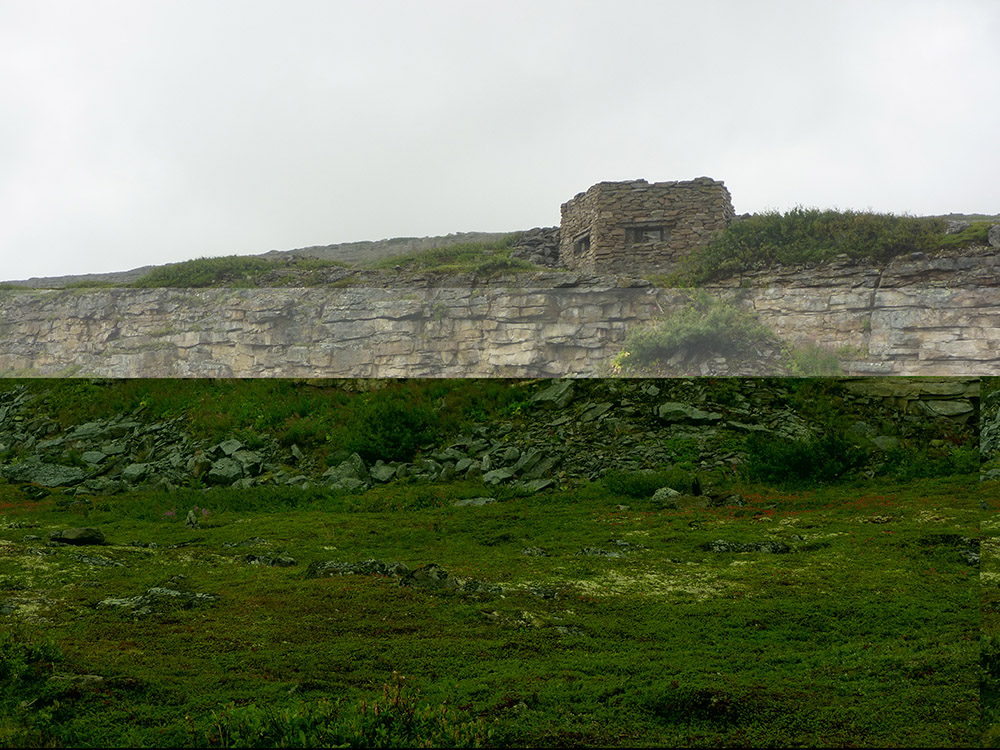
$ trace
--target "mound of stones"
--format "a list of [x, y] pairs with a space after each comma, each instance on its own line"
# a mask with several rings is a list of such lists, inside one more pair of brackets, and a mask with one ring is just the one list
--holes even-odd
[[559, 227], [551, 227], [547, 228], [534, 228], [523, 233], [512, 250], [511, 257], [526, 260], [537, 265], [555, 268], [560, 266], [559, 247], [560, 231]]
[[[531, 384], [528, 398], [515, 417], [477, 426], [437, 447], [428, 446], [411, 461], [364, 460], [357, 454], [342, 454], [332, 466], [320, 468], [294, 444], [286, 449], [264, 435], [250, 445], [233, 438], [208, 445], [191, 439], [180, 419], [150, 421], [141, 410], [63, 429], [51, 419], [33, 414], [33, 397], [23, 386], [0, 393], [0, 456], [17, 445], [20, 461], [0, 464], [0, 477], [24, 485], [30, 494], [53, 492], [82, 496], [109, 495], [137, 488], [168, 488], [193, 485], [244, 488], [259, 486], [323, 487], [336, 492], [360, 492], [377, 485], [400, 480], [437, 481], [480, 479], [488, 486], [507, 487], [524, 494], [541, 492], [566, 480], [600, 478], [609, 470], [630, 471], [694, 461], [700, 471], [736, 469], [745, 458], [730, 439], [758, 433], [789, 440], [818, 438], [823, 429], [789, 407], [789, 389], [779, 380], [757, 378], [741, 381], [739, 389], [719, 387], [722, 381], [679, 378], [664, 380], [554, 380]], [[875, 453], [893, 450], [910, 432], [925, 434], [929, 423], [946, 422], [952, 431], [977, 427], [968, 421], [973, 405], [969, 390], [941, 393], [919, 409], [914, 394], [889, 391], [872, 395], [849, 384], [841, 400], [859, 415], [846, 437]], [[982, 429], [984, 451], [996, 451], [1000, 444], [1000, 421], [996, 396], [989, 396]], [[699, 499], [659, 497], [665, 507], [736, 502], [706, 490]], [[901, 400], [896, 411], [885, 407]], [[875, 425], [867, 414], [878, 412]]]
[[78, 546], [91, 545], [102, 545], [106, 543], [105, 536], [103, 532], [99, 529], [90, 527], [82, 527], [61, 530], [53, 532], [49, 534], [49, 539], [55, 543]]
[[460, 579], [452, 575], [439, 565], [432, 563], [412, 569], [403, 563], [373, 559], [354, 562], [331, 561], [310, 563], [305, 576], [312, 578], [352, 575], [382, 576], [398, 578], [400, 586], [439, 592], [449, 592], [502, 594], [503, 590], [501, 586], [473, 579]]
[[220, 595], [180, 590], [167, 587], [153, 587], [148, 589], [141, 595], [125, 598], [110, 598], [100, 601], [96, 606], [100, 609], [116, 609], [130, 612], [134, 616], [144, 616], [163, 609], [166, 606], [179, 606], [183, 608], [187, 608], [214, 603], [220, 600]]

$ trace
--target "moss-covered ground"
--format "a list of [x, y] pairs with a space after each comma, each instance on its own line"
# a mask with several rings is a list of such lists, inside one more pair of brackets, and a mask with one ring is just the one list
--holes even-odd
[[[980, 613], [1000, 598], [981, 591], [979, 570], [967, 557], [979, 541], [980, 503], [998, 488], [971, 475], [897, 483], [875, 481], [788, 492], [743, 483], [744, 504], [689, 510], [656, 509], [650, 502], [615, 496], [605, 485], [589, 483], [478, 507], [453, 507], [454, 500], [485, 494], [474, 482], [423, 485], [396, 483], [356, 495], [265, 490], [129, 494], [62, 509], [51, 499], [32, 503], [14, 485], [0, 485], [0, 743], [4, 746], [308, 746], [325, 745], [650, 746], [978, 746], [984, 737], [980, 699]], [[501, 585], [504, 593], [465, 593], [401, 587], [397, 578], [372, 576], [306, 577], [310, 562], [371, 558], [418, 566], [435, 562], [455, 576]], [[95, 605], [104, 599], [138, 596], [154, 585], [220, 595], [218, 602], [193, 607], [168, 606], [143, 616]], [[76, 525], [102, 528], [109, 544], [99, 547], [49, 546], [48, 533]], [[707, 546], [719, 539], [737, 543], [784, 542], [790, 552], [714, 552]], [[245, 556], [283, 553], [298, 560], [292, 568], [249, 564]], [[982, 577], [998, 576], [988, 535]], [[188, 528], [183, 517], [197, 504], [200, 527]], [[996, 606], [983, 623], [995, 629]], [[580, 554], [595, 547], [616, 555]]]

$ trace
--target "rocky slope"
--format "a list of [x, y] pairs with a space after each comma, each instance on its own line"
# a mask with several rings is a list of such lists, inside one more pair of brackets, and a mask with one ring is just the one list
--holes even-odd
[[[793, 441], [819, 437], [835, 417], [848, 439], [870, 453], [869, 472], [893, 449], [917, 445], [945, 451], [953, 444], [974, 439], [979, 428], [979, 382], [974, 379], [880, 379], [829, 383], [813, 398], [796, 395], [794, 382], [763, 379], [725, 380], [556, 380], [531, 383], [532, 400], [504, 420], [478, 425], [440, 445], [425, 447], [412, 462], [364, 461], [357, 455], [340, 454], [330, 467], [294, 444], [284, 449], [272, 436], [261, 433], [251, 446], [233, 438], [210, 444], [192, 439], [182, 417], [163, 422], [147, 419], [142, 409], [64, 428], [36, 407], [37, 396], [16, 385], [0, 393], [0, 476], [36, 497], [53, 492], [76, 496], [108, 495], [137, 488], [170, 488], [184, 486], [322, 486], [348, 492], [395, 480], [435, 481], [480, 477], [486, 485], [532, 492], [579, 479], [596, 479], [609, 472], [682, 466], [718, 478], [736, 473], [746, 460], [744, 438], [757, 433]], [[995, 390], [983, 435], [993, 451], [1000, 436]]]

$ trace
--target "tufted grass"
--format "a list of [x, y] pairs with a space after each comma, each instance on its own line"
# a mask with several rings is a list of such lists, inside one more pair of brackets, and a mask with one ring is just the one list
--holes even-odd
[[[0, 688], [0, 745], [216, 746], [251, 741], [298, 746], [337, 741], [510, 746], [967, 746], [980, 743], [979, 571], [958, 559], [955, 538], [978, 536], [979, 501], [994, 491], [967, 475], [936, 479], [792, 490], [742, 483], [745, 506], [695, 510], [654, 510], [597, 482], [476, 507], [452, 508], [452, 500], [481, 493], [473, 483], [386, 486], [355, 496], [312, 491], [267, 503], [243, 502], [231, 491], [123, 495], [96, 505], [85, 518], [79, 506], [61, 510], [51, 501], [5, 503], [0, 528], [0, 602], [16, 602], [18, 614], [2, 616]], [[505, 595], [449, 595], [399, 587], [394, 579], [374, 577], [305, 578], [308, 562], [371, 557], [418, 565], [437, 562], [452, 574], [502, 584]], [[179, 588], [222, 595], [217, 605], [191, 609], [171, 608], [140, 619], [93, 606], [103, 598], [131, 596], [171, 580]], [[83, 524], [102, 527], [112, 544], [99, 548], [48, 548], [23, 536]], [[700, 546], [719, 538], [739, 542], [779, 540], [796, 549], [788, 554], [705, 552]], [[241, 556], [286, 551], [299, 560], [294, 568], [247, 566]], [[612, 538], [634, 545], [621, 559], [578, 555], [582, 548], [618, 549]], [[100, 675], [104, 681], [89, 685], [47, 681], [54, 672]], [[187, 529], [181, 519], [190, 504], [211, 510], [200, 529]], [[81, 552], [118, 560], [126, 567], [96, 567], [74, 559]], [[559, 589], [555, 600], [533, 597], [531, 586]], [[226, 547], [253, 537], [267, 540], [261, 547]], [[525, 547], [542, 547], [548, 557], [521, 556]], [[997, 575], [995, 560], [984, 558], [983, 574]], [[158, 543], [155, 549], [128, 546], [131, 540]], [[374, 723], [372, 705], [380, 700], [383, 718]]]

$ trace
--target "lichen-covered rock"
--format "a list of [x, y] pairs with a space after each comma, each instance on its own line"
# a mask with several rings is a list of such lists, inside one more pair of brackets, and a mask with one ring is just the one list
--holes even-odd
[[314, 562], [309, 565], [306, 571], [306, 578], [329, 577], [336, 575], [349, 575], [353, 574], [387, 576], [401, 576], [409, 573], [410, 568], [403, 563], [373, 559], [356, 562], [328, 561], [324, 562]]
[[30, 458], [20, 463], [9, 464], [0, 468], [0, 474], [11, 481], [35, 484], [47, 487], [60, 487], [73, 485], [85, 480], [86, 472], [78, 467], [66, 466], [42, 462], [36, 458]]
[[63, 544], [82, 546], [87, 545], [101, 545], [105, 544], [105, 534], [99, 529], [91, 527], [80, 527], [78, 528], [71, 528], [53, 532], [49, 536], [49, 540]]

